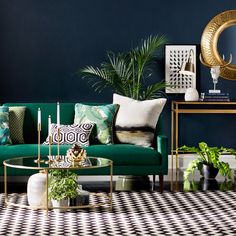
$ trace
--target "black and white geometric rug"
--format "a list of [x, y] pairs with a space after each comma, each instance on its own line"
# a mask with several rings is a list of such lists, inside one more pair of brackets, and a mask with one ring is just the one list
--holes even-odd
[[[50, 210], [48, 218], [45, 213], [41, 210], [34, 211], [17, 207], [4, 208], [4, 195], [0, 193], [0, 235], [77, 235], [82, 236], [97, 235], [126, 235], [124, 236], [136, 235], [236, 235], [236, 192], [230, 191], [225, 192], [217, 191], [207, 191], [203, 192], [165, 192], [161, 194], [158, 192], [113, 192], [113, 210], [111, 211], [103, 208], [99, 208], [95, 210], [87, 209], [61, 213], [57, 214]], [[26, 195], [11, 194], [13, 201], [24, 203], [28, 201]]]

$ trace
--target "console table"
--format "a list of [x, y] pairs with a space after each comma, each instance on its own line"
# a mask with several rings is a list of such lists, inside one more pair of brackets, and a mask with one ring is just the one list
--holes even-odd
[[174, 155], [175, 153], [176, 163], [176, 170], [180, 169], [179, 168], [178, 151], [178, 147], [179, 133], [178, 135], [179, 127], [179, 115], [182, 114], [236, 114], [236, 102], [207, 102], [193, 101], [189, 102], [185, 101], [172, 101], [171, 110], [171, 159], [172, 171], [173, 169]]

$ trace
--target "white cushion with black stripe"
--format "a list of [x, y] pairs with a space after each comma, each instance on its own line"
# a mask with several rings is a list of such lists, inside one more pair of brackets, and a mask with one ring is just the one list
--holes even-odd
[[167, 99], [161, 98], [150, 100], [140, 101], [127, 97], [116, 94], [113, 94], [113, 103], [120, 105], [117, 115], [115, 125], [115, 132], [118, 143], [129, 143], [138, 145], [143, 146], [152, 146], [156, 125]]

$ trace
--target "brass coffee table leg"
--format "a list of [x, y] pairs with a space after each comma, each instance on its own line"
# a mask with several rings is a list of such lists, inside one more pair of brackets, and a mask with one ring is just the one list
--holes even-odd
[[46, 212], [48, 218], [48, 210], [49, 212], [48, 203], [48, 170], [47, 169], [45, 170], [46, 176]]
[[113, 184], [113, 163], [111, 160], [110, 165], [110, 210], [112, 210], [112, 198]]
[[5, 200], [5, 207], [7, 207], [8, 198], [7, 189], [7, 167], [8, 166], [4, 165], [4, 186]]

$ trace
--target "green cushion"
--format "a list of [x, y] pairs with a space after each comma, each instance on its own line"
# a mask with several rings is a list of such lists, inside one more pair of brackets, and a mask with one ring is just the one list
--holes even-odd
[[9, 123], [9, 108], [4, 106], [1, 106], [0, 109], [0, 145], [11, 144], [10, 134]]
[[[102, 157], [110, 159], [114, 161], [114, 165], [126, 166], [127, 165], [135, 165], [139, 166], [146, 165], [161, 165], [161, 155], [152, 148], [146, 148], [133, 145], [125, 144], [117, 144], [115, 145], [92, 145], [85, 148], [87, 152], [88, 156], [95, 156]], [[16, 145], [0, 146], [0, 160], [1, 164], [4, 160], [15, 157], [32, 156], [37, 156], [38, 148], [38, 144], [20, 144]], [[65, 155], [66, 151], [72, 146], [70, 145], [60, 145], [60, 153]], [[41, 155], [48, 155], [48, 145], [41, 145]], [[52, 152], [55, 156], [57, 153], [57, 145], [52, 145]]]
[[11, 106], [13, 107], [9, 107], [9, 119], [10, 137], [11, 139], [13, 144], [25, 143], [24, 142], [23, 129], [25, 112], [26, 108], [24, 105], [23, 107], [17, 106]]
[[74, 123], [77, 124], [90, 123], [94, 123], [95, 125], [95, 133], [92, 133], [92, 138], [95, 143], [108, 144], [114, 143], [113, 142], [113, 125], [115, 116], [117, 111], [119, 107], [119, 105], [115, 104], [102, 105], [98, 106], [84, 105], [86, 104], [77, 103], [75, 106], [75, 116]]
[[[40, 107], [42, 116], [41, 139], [42, 142], [46, 140], [48, 133], [48, 116], [51, 115], [52, 119], [52, 123], [56, 123], [56, 116], [57, 108], [56, 103], [6, 103], [5, 106], [26, 106], [25, 116], [24, 129], [24, 137], [25, 143], [37, 143], [37, 115], [38, 107], [39, 109]], [[60, 112], [61, 124], [73, 124], [74, 122], [74, 103], [60, 103]]]

